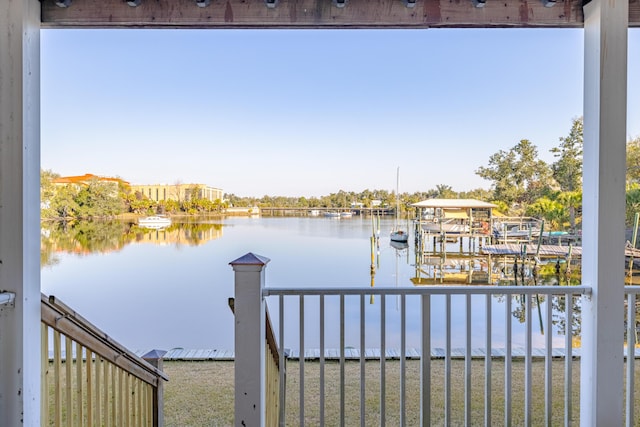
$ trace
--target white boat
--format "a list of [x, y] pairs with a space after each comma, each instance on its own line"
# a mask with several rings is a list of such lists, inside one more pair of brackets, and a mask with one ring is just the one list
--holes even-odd
[[340, 213], [336, 212], [328, 211], [329, 212], [325, 212], [324, 215], [325, 217], [334, 218], [338, 218], [340, 217]]
[[404, 230], [399, 226], [400, 206], [400, 201], [398, 187], [399, 189], [399, 166], [397, 169], [396, 201], [396, 216], [394, 228], [391, 231], [390, 236], [390, 240], [394, 242], [399, 242], [403, 243], [408, 241], [408, 232]]
[[341, 212], [340, 215], [341, 218], [349, 218], [353, 216], [353, 212], [349, 211], [344, 211], [346, 212]]
[[150, 216], [143, 218], [138, 219], [138, 225], [142, 227], [149, 228], [157, 229], [162, 228], [169, 226], [172, 222], [170, 218], [166, 216], [158, 215]]
[[309, 211], [309, 215], [312, 216], [318, 216], [320, 215], [320, 211], [317, 209], [313, 209]]

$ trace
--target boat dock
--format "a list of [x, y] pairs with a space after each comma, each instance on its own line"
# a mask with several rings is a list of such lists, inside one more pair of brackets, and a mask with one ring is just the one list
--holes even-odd
[[[233, 350], [193, 349], [184, 349], [180, 348], [169, 350], [163, 357], [163, 361], [233, 361], [235, 355]], [[382, 351], [378, 348], [365, 348], [364, 353], [365, 360], [380, 360]], [[344, 348], [344, 360], [360, 360], [361, 353], [359, 349], [351, 348]], [[324, 359], [336, 361], [341, 357], [339, 348], [324, 349]], [[402, 353], [400, 349], [388, 348], [385, 351], [385, 360], [399, 360]], [[304, 360], [320, 360], [320, 349], [304, 349]], [[421, 355], [420, 349], [414, 348], [405, 348], [405, 359], [420, 359]], [[467, 351], [463, 348], [451, 348], [451, 359], [464, 359]], [[444, 359], [446, 355], [445, 348], [431, 348], [431, 359]], [[505, 348], [491, 348], [491, 354], [492, 358], [504, 358], [507, 354]], [[515, 347], [510, 350], [513, 358], [524, 358], [526, 355], [525, 348]], [[300, 360], [300, 350], [285, 350], [285, 357], [289, 360]], [[471, 358], [484, 358], [486, 353], [485, 348], [476, 348], [471, 350]], [[534, 348], [531, 352], [533, 358], [545, 358], [545, 350], [540, 348]], [[565, 354], [564, 348], [555, 348], [552, 352], [552, 357], [564, 358]], [[572, 357], [580, 358], [580, 348], [572, 348]], [[635, 357], [640, 359], [640, 348], [636, 348]], [[145, 354], [148, 350], [134, 352], [139, 355]]]

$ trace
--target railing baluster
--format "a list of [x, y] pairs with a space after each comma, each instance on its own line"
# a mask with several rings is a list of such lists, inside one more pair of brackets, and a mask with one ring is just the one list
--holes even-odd
[[119, 370], [116, 365], [112, 365], [111, 368], [111, 425], [115, 426], [119, 426], [117, 418], [117, 408], [116, 404], [117, 390], [117, 374]]
[[380, 347], [381, 345], [380, 354], [380, 425], [383, 426], [386, 424], [386, 417], [385, 413], [386, 409], [386, 374], [385, 370], [386, 358], [386, 296], [382, 295], [380, 299], [381, 302], [380, 307]]
[[125, 406], [124, 417], [125, 421], [124, 426], [131, 426], [131, 384], [130, 385], [131, 375], [125, 372]]
[[343, 426], [345, 425], [345, 312], [345, 304], [344, 295], [340, 295], [340, 425]]
[[60, 331], [54, 330], [53, 336], [54, 344], [54, 393], [54, 424], [56, 427], [60, 427], [62, 423], [62, 403], [61, 399], [62, 395], [61, 390], [61, 337]]
[[[281, 427], [285, 427], [286, 423], [285, 411], [286, 405], [286, 379], [285, 374], [286, 374], [284, 346], [284, 295], [279, 295], [279, 341], [280, 345], [279, 352], [279, 403], [280, 401], [279, 410], [279, 423]], [[321, 393], [321, 402], [323, 398]], [[321, 376], [321, 382], [323, 379], [321, 374]], [[321, 322], [321, 328], [323, 326]]]
[[573, 305], [573, 298], [570, 293], [566, 293], [565, 296], [565, 374], [565, 418], [564, 423], [567, 427], [572, 424], [572, 361], [573, 357], [572, 352], [572, 348], [573, 344], [572, 337]]
[[400, 425], [404, 427], [406, 418], [406, 409], [405, 405], [406, 391], [405, 375], [406, 371], [406, 295], [402, 294], [401, 297], [401, 310], [400, 314], [401, 318], [401, 338], [400, 361]]
[[421, 397], [421, 404], [420, 408], [421, 424], [424, 427], [431, 425], [431, 326], [430, 297], [427, 293], [421, 296], [422, 333], [421, 352], [421, 385], [420, 389]]
[[305, 361], [304, 330], [304, 295], [300, 295], [299, 300], [299, 369], [300, 373], [299, 390], [300, 412], [299, 417], [299, 425], [304, 427], [304, 414], [305, 410], [304, 397], [304, 365]]
[[325, 425], [325, 302], [324, 295], [320, 295], [320, 308], [319, 306], [320, 314], [320, 367], [319, 365], [320, 373], [320, 425]]
[[532, 323], [532, 299], [533, 295], [524, 295], [525, 301], [525, 325], [526, 329], [525, 338], [525, 403], [524, 412], [525, 416], [524, 421], [525, 426], [531, 426], [532, 396]]
[[86, 375], [87, 379], [86, 383], [87, 395], [87, 426], [93, 426], [93, 378], [93, 354], [90, 349], [86, 349]]
[[546, 302], [545, 319], [546, 328], [545, 332], [545, 350], [546, 348], [545, 357], [545, 423], [547, 427], [552, 426], [552, 359], [553, 355], [552, 338], [553, 334], [552, 319], [552, 294], [546, 294], [545, 297]]
[[505, 426], [508, 426], [512, 425], [511, 412], [511, 390], [512, 386], [511, 375], [511, 364], [512, 360], [511, 343], [512, 336], [511, 325], [511, 302], [512, 294], [506, 294], [505, 297], [505, 373], [505, 384], [504, 391], [505, 407], [504, 412]]
[[492, 302], [491, 295], [487, 294], [485, 302], [486, 322], [485, 330], [486, 328], [485, 345], [486, 350], [485, 353], [485, 385], [484, 389], [485, 395], [484, 397], [485, 411], [484, 419], [486, 427], [491, 427], [491, 389], [492, 367], [492, 356], [491, 352], [492, 346]]
[[445, 425], [451, 425], [451, 350], [451, 295], [447, 294], [445, 298], [445, 320], [446, 324], [445, 331], [445, 382], [444, 386], [445, 420]]
[[101, 423], [101, 398], [100, 400], [102, 384], [101, 375], [101, 366], [102, 358], [96, 353], [95, 362], [95, 419], [97, 424], [100, 425]]
[[635, 293], [629, 293], [627, 296], [627, 359], [626, 400], [626, 426], [634, 426], [634, 375], [635, 353], [635, 347], [636, 341], [635, 337], [636, 329], [636, 297]]
[[103, 418], [104, 420], [103, 425], [106, 427], [110, 427], [109, 418], [109, 384], [110, 380], [109, 375], [109, 367], [110, 363], [103, 359], [103, 392], [102, 390], [103, 398], [103, 403], [102, 407], [103, 411]]
[[360, 422], [361, 426], [365, 426], [365, 363], [365, 295], [361, 293], [360, 298]]
[[464, 387], [465, 395], [464, 399], [465, 411], [464, 415], [465, 421], [465, 425], [471, 425], [471, 368], [472, 370], [471, 361], [471, 334], [472, 330], [471, 307], [471, 295], [468, 293], [465, 297], [465, 309], [466, 313], [465, 317], [466, 321], [465, 332], [466, 330], [465, 351], [465, 383]]
[[73, 387], [72, 366], [73, 361], [72, 346], [72, 342], [71, 337], [65, 336], [65, 389], [66, 425], [72, 425], [73, 413], [73, 408], [72, 391]]
[[77, 387], [76, 394], [77, 422], [74, 424], [78, 427], [82, 426], [84, 422], [83, 415], [83, 381], [83, 377], [82, 373], [83, 369], [83, 346], [78, 342], [76, 342], [76, 389]]

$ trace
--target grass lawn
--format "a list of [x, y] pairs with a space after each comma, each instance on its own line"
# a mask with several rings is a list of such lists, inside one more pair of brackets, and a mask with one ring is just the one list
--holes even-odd
[[[164, 368], [170, 379], [165, 385], [165, 426], [172, 427], [233, 426], [234, 362], [181, 362], [165, 361]], [[345, 364], [345, 425], [360, 425], [360, 363], [351, 361]], [[365, 425], [380, 425], [380, 361], [367, 361], [365, 383]], [[339, 425], [340, 391], [340, 364], [328, 361], [325, 366], [325, 425]], [[319, 363], [306, 361], [304, 372], [305, 425], [319, 425]], [[406, 360], [406, 426], [419, 425], [420, 367], [418, 360]], [[400, 361], [386, 361], [385, 420], [387, 425], [399, 425], [399, 373]], [[451, 425], [464, 425], [464, 360], [453, 360], [451, 371]], [[432, 360], [431, 388], [431, 425], [444, 425], [444, 360]], [[484, 425], [484, 359], [472, 360], [471, 425]], [[299, 425], [299, 365], [297, 361], [289, 361], [287, 366], [286, 425]], [[504, 425], [504, 361], [496, 358], [492, 363], [492, 425]], [[512, 365], [512, 425], [522, 425], [524, 421], [524, 360], [513, 360]], [[533, 406], [532, 425], [544, 425], [544, 359], [533, 361]], [[553, 416], [552, 425], [562, 425], [564, 406], [564, 360], [553, 360]], [[573, 361], [573, 420], [576, 425], [579, 421], [579, 361]]]

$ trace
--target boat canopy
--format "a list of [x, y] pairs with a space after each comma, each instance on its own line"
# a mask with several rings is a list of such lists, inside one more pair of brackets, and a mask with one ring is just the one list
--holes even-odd
[[464, 209], [491, 208], [489, 209], [497, 208], [497, 205], [490, 203], [474, 199], [428, 199], [410, 205], [412, 206], [422, 208], [432, 208], [455, 209]]
[[467, 219], [470, 217], [469, 216], [466, 211], [465, 211], [457, 209], [455, 210], [443, 210], [443, 214], [442, 217], [446, 219]]

